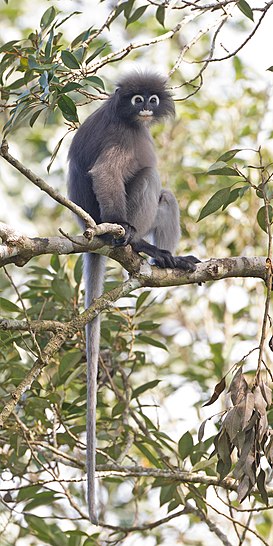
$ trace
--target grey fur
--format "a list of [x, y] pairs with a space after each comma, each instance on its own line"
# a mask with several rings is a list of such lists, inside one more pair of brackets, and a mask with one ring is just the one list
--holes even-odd
[[[154, 263], [161, 267], [175, 267], [189, 271], [193, 271], [198, 260], [193, 257], [175, 257], [171, 254], [175, 249], [180, 236], [179, 213], [178, 203], [170, 191], [162, 190], [160, 179], [156, 166], [156, 158], [153, 142], [147, 126], [146, 118], [150, 123], [174, 113], [174, 104], [163, 78], [155, 74], [136, 73], [121, 80], [115, 93], [93, 114], [86, 119], [77, 132], [72, 142], [69, 152], [69, 170], [68, 189], [70, 198], [88, 212], [98, 222], [116, 222], [125, 228], [125, 237], [118, 241], [109, 240], [114, 244], [124, 245], [130, 242], [136, 251], [144, 252], [154, 258]], [[98, 316], [86, 329], [87, 353], [88, 398], [87, 403], [87, 453], [88, 499], [90, 519], [93, 524], [98, 524], [95, 496], [96, 400], [100, 329], [100, 320]], [[94, 299], [100, 296], [103, 290], [104, 258], [98, 255], [89, 254], [84, 257], [84, 271], [87, 308]], [[142, 100], [135, 103], [131, 98], [140, 95]], [[147, 242], [147, 238], [152, 238], [154, 245]], [[160, 102], [151, 99], [155, 94]]]
[[[100, 316], [98, 315], [92, 322], [86, 325], [86, 345], [87, 367], [87, 423], [86, 427], [87, 435], [87, 491], [89, 512], [89, 516], [92, 523], [98, 524], [96, 510], [95, 478], [96, 462], [96, 424], [97, 382], [100, 336]], [[106, 257], [91, 253], [84, 255], [84, 276], [86, 288], [85, 295], [85, 307], [88, 308], [94, 299], [98, 298], [103, 293], [103, 286]]]

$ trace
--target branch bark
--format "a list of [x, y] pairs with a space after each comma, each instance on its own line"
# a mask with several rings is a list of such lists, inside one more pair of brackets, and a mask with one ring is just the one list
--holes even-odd
[[[211, 281], [232, 277], [255, 277], [266, 280], [267, 274], [266, 257], [239, 257], [212, 259], [198, 264], [195, 272], [190, 274], [180, 270], [160, 269], [151, 265], [132, 250], [131, 246], [114, 248], [105, 245], [98, 236], [89, 242], [83, 235], [69, 238], [63, 236], [47, 238], [30, 238], [20, 233], [16, 232], [6, 224], [0, 223], [0, 236], [3, 242], [0, 246], [0, 267], [13, 263], [18, 266], [24, 266], [32, 257], [47, 254], [54, 254], [63, 255], [75, 253], [92, 252], [99, 253], [112, 258], [119, 262], [130, 274], [137, 278], [141, 286], [173, 286]], [[101, 231], [105, 233], [108, 229], [111, 230], [111, 224], [101, 224]], [[119, 226], [113, 225], [114, 229]]]

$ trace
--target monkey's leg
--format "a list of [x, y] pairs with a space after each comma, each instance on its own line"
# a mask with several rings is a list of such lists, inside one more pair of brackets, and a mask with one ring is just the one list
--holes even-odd
[[142, 239], [133, 243], [133, 248], [138, 252], [144, 252], [154, 258], [154, 263], [160, 267], [165, 267], [178, 268], [187, 271], [194, 271], [199, 260], [193, 256], [174, 256], [172, 255], [178, 243], [181, 233], [180, 229], [179, 208], [175, 197], [169, 190], [162, 190], [160, 194], [157, 211], [150, 233], [153, 239], [154, 245], [148, 243]]
[[126, 185], [126, 195], [127, 217], [128, 221], [135, 227], [136, 232], [132, 240], [134, 241], [138, 241], [149, 233], [156, 219], [161, 188], [161, 183], [158, 173], [154, 167], [147, 167], [140, 170]]

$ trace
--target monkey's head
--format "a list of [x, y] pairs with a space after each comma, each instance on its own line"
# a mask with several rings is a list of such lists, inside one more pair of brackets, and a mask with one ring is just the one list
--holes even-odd
[[131, 124], [142, 122], [147, 122], [152, 123], [160, 119], [175, 114], [174, 103], [171, 95], [167, 88], [165, 79], [157, 74], [141, 73], [134, 73], [125, 77], [119, 81], [115, 94], [113, 96], [113, 100], [115, 101], [116, 113], [124, 122]]

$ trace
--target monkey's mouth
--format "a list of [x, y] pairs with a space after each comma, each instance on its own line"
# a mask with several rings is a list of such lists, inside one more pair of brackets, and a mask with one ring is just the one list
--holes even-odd
[[153, 111], [151, 110], [141, 110], [138, 114], [139, 117], [144, 120], [148, 120], [152, 118], [153, 114]]

